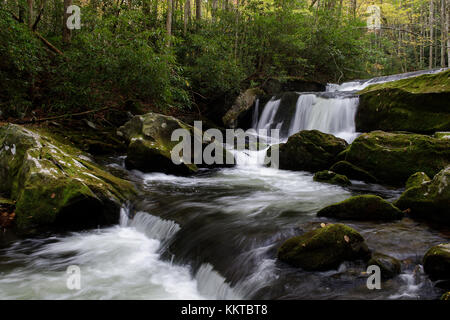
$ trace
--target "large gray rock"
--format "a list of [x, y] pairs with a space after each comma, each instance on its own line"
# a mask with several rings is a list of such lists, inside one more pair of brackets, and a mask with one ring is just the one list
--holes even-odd
[[24, 128], [17, 125], [9, 124], [0, 128], [0, 192], [16, 201], [16, 225], [19, 232], [26, 233], [31, 233], [41, 229], [75, 229], [93, 227], [100, 225], [117, 223], [121, 205], [136, 193], [131, 183], [113, 176], [94, 163], [77, 149], [60, 142], [46, 133]]

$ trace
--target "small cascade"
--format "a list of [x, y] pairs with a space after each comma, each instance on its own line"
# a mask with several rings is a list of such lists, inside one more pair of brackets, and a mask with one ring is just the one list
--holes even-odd
[[180, 230], [180, 226], [176, 223], [169, 220], [165, 220], [155, 216], [149, 214], [145, 212], [137, 212], [132, 220], [127, 225], [134, 228], [138, 231], [144, 234], [149, 238], [154, 239], [161, 241], [166, 241], [170, 239]]
[[255, 129], [272, 129], [272, 125], [274, 122], [274, 120], [280, 106], [281, 100], [282, 99], [277, 100], [273, 99], [268, 102], [267, 103], [258, 121]]
[[252, 126], [253, 128], [257, 128], [256, 127], [258, 123], [259, 113], [259, 103], [260, 103], [259, 99], [256, 99], [255, 104], [254, 113], [253, 111]]

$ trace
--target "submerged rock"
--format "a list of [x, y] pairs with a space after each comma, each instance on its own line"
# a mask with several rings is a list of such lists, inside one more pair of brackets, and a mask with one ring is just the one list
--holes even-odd
[[354, 165], [347, 161], [340, 161], [336, 163], [329, 169], [329, 170], [348, 177], [350, 179], [358, 180], [373, 183], [377, 182], [377, 179], [372, 175], [365, 170], [362, 169]]
[[337, 268], [342, 262], [360, 259], [365, 259], [370, 256], [370, 252], [362, 236], [355, 230], [343, 224], [331, 224], [296, 237], [287, 240], [278, 250], [278, 259], [294, 266], [302, 268], [306, 270], [327, 270]]
[[70, 230], [117, 223], [121, 204], [135, 193], [133, 185], [126, 181], [113, 176], [94, 163], [77, 149], [73, 148], [39, 132], [16, 125], [9, 124], [0, 128], [0, 192], [6, 194], [12, 199], [16, 200], [16, 225], [19, 232], [26, 233], [32, 233], [37, 230], [58, 228]]
[[431, 279], [436, 280], [446, 280], [450, 279], [450, 243], [445, 244], [441, 244], [433, 247], [428, 250], [423, 259], [424, 271], [429, 275]]
[[393, 257], [384, 254], [378, 253], [374, 253], [371, 258], [368, 262], [367, 264], [368, 266], [373, 265], [380, 267], [381, 274], [382, 278], [387, 279], [392, 278], [397, 275], [401, 272], [401, 265], [400, 261]]
[[408, 178], [413, 174], [417, 172], [424, 172], [429, 176], [433, 176], [438, 172], [450, 164], [450, 140], [444, 139], [438, 139], [428, 136], [416, 134], [400, 133], [390, 133], [379, 131], [374, 131], [360, 136], [351, 144], [347, 151], [345, 160], [351, 163], [356, 163], [361, 168], [367, 171], [381, 182], [397, 186], [403, 186]]
[[256, 101], [257, 97], [266, 94], [261, 89], [257, 88], [251, 88], [240, 94], [235, 101], [232, 107], [228, 111], [223, 118], [224, 125], [230, 128], [234, 128], [237, 126], [239, 119], [243, 117], [245, 113], [249, 111]]
[[[201, 165], [194, 164], [194, 147], [195, 143], [194, 138], [199, 143], [202, 154], [198, 155], [203, 162], [202, 155], [206, 142], [202, 141], [202, 132], [194, 133], [196, 129], [173, 117], [154, 113], [149, 113], [141, 116], [136, 116], [118, 130], [118, 134], [126, 139], [129, 143], [127, 152], [126, 165], [128, 169], [138, 169], [147, 172], [162, 172], [182, 175], [196, 172]], [[171, 152], [181, 141], [172, 141], [172, 133], [178, 129], [183, 129], [190, 134], [191, 152], [191, 157], [189, 162], [183, 160], [182, 154], [177, 154], [176, 157], [180, 163], [176, 164], [172, 161]], [[215, 144], [222, 152], [223, 157], [221, 157], [223, 164], [215, 164], [210, 166], [222, 167], [227, 166], [226, 161], [234, 161], [234, 156], [222, 147], [219, 143], [211, 142]]]
[[423, 173], [416, 173], [408, 179], [405, 192], [401, 196], [395, 203], [401, 210], [408, 210], [411, 216], [447, 223], [450, 223], [450, 165], [448, 167], [442, 170], [430, 181], [428, 177]]
[[438, 131], [443, 131], [450, 130], [450, 70], [434, 74], [424, 75], [407, 79], [372, 85], [360, 92], [360, 101], [356, 118], [356, 130], [360, 132], [366, 132], [375, 130], [392, 131], [405, 131], [429, 134]]
[[404, 213], [390, 203], [378, 196], [372, 195], [361, 195], [359, 196], [355, 196], [338, 203], [326, 207], [320, 210], [316, 215], [323, 217], [330, 217], [340, 219], [363, 220], [394, 220], [401, 219]]
[[337, 174], [334, 172], [326, 170], [322, 171], [320, 171], [316, 173], [315, 172], [314, 178], [313, 176], [314, 181], [327, 183], [345, 186], [351, 185], [351, 183], [349, 179], [344, 175]]
[[303, 170], [315, 172], [328, 169], [335, 161], [336, 156], [346, 148], [347, 144], [345, 140], [336, 137], [330, 134], [323, 133], [317, 130], [304, 130], [291, 136], [286, 143], [272, 146], [269, 150], [269, 156], [271, 153], [273, 148], [278, 148], [279, 154], [279, 169], [295, 170], [299, 171]]

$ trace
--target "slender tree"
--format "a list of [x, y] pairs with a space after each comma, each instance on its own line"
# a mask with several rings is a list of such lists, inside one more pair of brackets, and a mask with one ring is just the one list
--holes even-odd
[[70, 16], [70, 15], [67, 11], [68, 7], [72, 5], [72, 0], [64, 0], [64, 9], [63, 20], [62, 33], [62, 37], [63, 43], [67, 44], [71, 42], [71, 38], [72, 34], [71, 30], [67, 27], [67, 21]]
[[170, 46], [170, 38], [172, 34], [172, 14], [173, 4], [172, 0], [167, 0], [167, 10], [166, 25], [166, 29], [168, 37], [168, 40], [167, 45]]

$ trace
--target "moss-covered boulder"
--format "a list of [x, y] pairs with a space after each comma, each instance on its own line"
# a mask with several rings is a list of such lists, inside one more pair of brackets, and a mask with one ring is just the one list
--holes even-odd
[[36, 131], [12, 124], [0, 127], [0, 192], [16, 201], [16, 225], [19, 232], [30, 233], [42, 229], [75, 229], [93, 227], [100, 225], [117, 223], [121, 205], [136, 193], [133, 184], [113, 176], [94, 163], [77, 149], [71, 147]]
[[382, 278], [387, 279], [392, 278], [397, 275], [401, 272], [401, 265], [400, 261], [393, 257], [380, 253], [374, 253], [370, 259], [367, 264], [368, 266], [373, 265], [377, 265], [380, 269]]
[[435, 132], [434, 137], [440, 139], [450, 139], [450, 132]]
[[242, 118], [245, 114], [247, 112], [251, 109], [255, 102], [258, 97], [266, 94], [261, 89], [257, 88], [251, 88], [240, 94], [236, 99], [232, 107], [228, 111], [223, 118], [223, 122], [226, 127], [233, 128], [237, 127], [238, 122], [240, 118]]
[[313, 178], [314, 181], [327, 183], [332, 184], [334, 184], [343, 186], [347, 186], [351, 185], [351, 183], [349, 179], [344, 175], [337, 174], [334, 172], [327, 170], [316, 172]]
[[446, 301], [450, 300], [450, 291], [445, 293], [441, 296], [440, 300], [442, 300]]
[[[194, 164], [194, 147], [197, 142], [201, 146], [198, 157], [203, 161], [202, 153], [207, 144], [212, 143], [222, 150], [223, 157], [221, 157], [222, 164], [218, 163], [211, 165], [219, 167], [228, 166], [227, 161], [233, 161], [234, 157], [225, 149], [219, 143], [212, 140], [206, 141], [202, 138], [203, 132], [197, 132], [195, 128], [173, 117], [154, 113], [149, 113], [144, 115], [136, 116], [124, 125], [118, 129], [118, 134], [126, 139], [129, 143], [127, 153], [126, 164], [129, 169], [137, 169], [147, 172], [162, 172], [182, 175], [192, 173], [197, 171], [199, 167], [208, 165]], [[191, 149], [191, 158], [185, 159], [185, 155], [178, 153], [175, 156], [180, 164], [173, 163], [171, 153], [174, 147], [178, 145], [181, 141], [172, 141], [172, 133], [178, 129], [184, 129], [191, 137], [186, 141], [190, 141]]]
[[373, 183], [377, 182], [377, 179], [372, 175], [365, 170], [362, 169], [354, 165], [347, 161], [340, 161], [336, 163], [329, 169], [329, 170], [348, 177], [350, 179], [358, 180]]
[[15, 203], [13, 200], [4, 198], [0, 196], [0, 227], [3, 228], [9, 228], [13, 224], [15, 216]]
[[351, 144], [346, 153], [346, 161], [356, 164], [361, 168], [367, 171], [381, 182], [397, 186], [403, 186], [408, 178], [413, 174], [417, 172], [423, 172], [431, 177], [450, 164], [450, 140], [442, 139], [437, 139], [430, 136], [416, 134], [400, 133], [389, 133], [381, 131], [375, 131], [368, 133], [362, 134]]
[[355, 196], [338, 203], [325, 207], [316, 214], [321, 217], [329, 217], [339, 219], [362, 220], [382, 220], [384, 221], [401, 219], [403, 216], [403, 212], [385, 200], [378, 196], [372, 195], [362, 195], [358, 196]]
[[347, 144], [345, 140], [336, 137], [330, 134], [323, 133], [317, 130], [304, 130], [291, 136], [286, 143], [272, 146], [268, 152], [269, 156], [277, 147], [279, 154], [279, 168], [283, 169], [299, 171], [305, 170], [314, 172], [328, 169], [335, 161], [336, 156], [346, 148]]
[[405, 188], [408, 189], [416, 187], [421, 187], [422, 185], [427, 183], [431, 181], [431, 179], [423, 172], [417, 172], [409, 177], [406, 183]]
[[427, 251], [423, 259], [424, 271], [429, 275], [431, 279], [436, 280], [446, 280], [450, 279], [450, 243], [437, 245], [431, 248]]
[[360, 101], [356, 117], [356, 129], [360, 132], [366, 132], [375, 130], [392, 131], [405, 131], [429, 134], [438, 131], [443, 131], [450, 130], [450, 69], [441, 73], [425, 75], [396, 81], [372, 85], [360, 92]]
[[442, 170], [430, 181], [428, 177], [423, 173], [417, 173], [408, 180], [405, 191], [395, 203], [396, 206], [403, 210], [407, 210], [411, 216], [446, 223], [450, 223], [450, 166]]
[[278, 251], [278, 259], [294, 266], [302, 268], [306, 270], [327, 270], [337, 268], [342, 262], [360, 259], [366, 259], [370, 257], [370, 252], [362, 236], [355, 230], [343, 224], [331, 224], [296, 237], [289, 239], [281, 245]]

